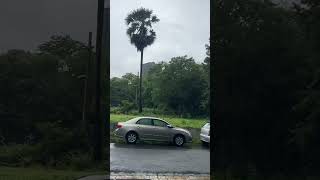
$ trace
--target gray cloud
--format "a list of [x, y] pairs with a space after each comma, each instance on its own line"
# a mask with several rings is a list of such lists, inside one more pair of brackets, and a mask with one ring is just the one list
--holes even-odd
[[41, 43], [49, 39], [50, 36], [56, 33], [65, 33], [71, 35], [74, 39], [86, 42], [88, 38], [88, 32], [91, 31], [95, 34], [96, 30], [97, 5], [97, 1], [81, 0], [30, 0], [24, 1], [0, 0], [0, 20], [1, 24], [0, 33], [0, 53], [10, 49], [18, 49], [33, 50]]
[[111, 76], [120, 76], [128, 72], [132, 72], [136, 74], [139, 70], [140, 53], [137, 52], [134, 46], [130, 44], [129, 40], [126, 34], [126, 26], [124, 20], [128, 13], [136, 8], [143, 7], [152, 9], [159, 18], [160, 22], [154, 26], [158, 38], [152, 46], [146, 48], [144, 55], [144, 62], [148, 62], [153, 61], [157, 62], [162, 61], [168, 61], [171, 57], [187, 55], [192, 57], [198, 62], [202, 62], [205, 57], [205, 44], [209, 43], [210, 29], [210, 0], [160, 0], [162, 1], [138, 0], [134, 1], [130, 0], [111, 0], [110, 9], [111, 18], [110, 16], [111, 30], [110, 39], [111, 47], [110, 51], [111, 55], [111, 60], [110, 69]]

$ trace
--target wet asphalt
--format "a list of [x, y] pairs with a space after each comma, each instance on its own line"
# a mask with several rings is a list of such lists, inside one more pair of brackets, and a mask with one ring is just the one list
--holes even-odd
[[191, 173], [195, 174], [199, 173], [204, 174], [210, 174], [210, 152], [209, 148], [200, 146], [191, 146], [177, 147], [170, 145], [158, 145], [138, 144], [134, 145], [120, 144], [110, 143], [110, 167], [112, 172], [138, 172], [161, 173]]

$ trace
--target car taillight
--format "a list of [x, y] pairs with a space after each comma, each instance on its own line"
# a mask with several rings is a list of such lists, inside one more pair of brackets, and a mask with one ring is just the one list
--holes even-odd
[[116, 127], [117, 128], [121, 128], [123, 126], [121, 124], [117, 124]]

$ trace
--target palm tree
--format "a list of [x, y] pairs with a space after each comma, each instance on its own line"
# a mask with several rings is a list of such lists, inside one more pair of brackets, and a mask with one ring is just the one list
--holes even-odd
[[141, 52], [140, 72], [139, 93], [139, 113], [143, 112], [142, 111], [142, 100], [141, 96], [142, 86], [142, 72], [143, 58], [143, 54], [144, 48], [145, 48], [153, 43], [156, 38], [156, 34], [152, 28], [152, 24], [158, 22], [159, 20], [156, 16], [152, 14], [153, 12], [152, 10], [146, 9], [141, 7], [141, 8], [134, 10], [129, 14], [125, 20], [128, 27], [127, 31], [127, 35], [129, 36], [131, 44], [132, 44], [138, 49], [136, 50]]

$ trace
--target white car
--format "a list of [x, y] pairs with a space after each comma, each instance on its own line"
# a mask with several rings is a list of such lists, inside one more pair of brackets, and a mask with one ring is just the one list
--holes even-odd
[[203, 144], [209, 144], [210, 142], [210, 122], [206, 123], [201, 129], [200, 136], [200, 140], [201, 140]]

